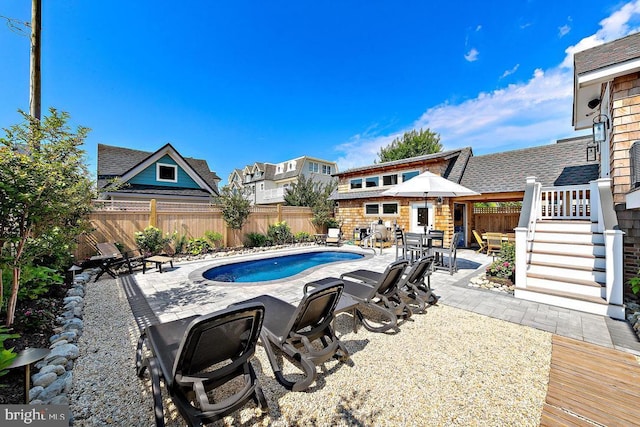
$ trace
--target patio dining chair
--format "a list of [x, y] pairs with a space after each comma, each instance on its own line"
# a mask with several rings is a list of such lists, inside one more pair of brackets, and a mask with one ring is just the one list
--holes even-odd
[[[336, 306], [341, 297], [343, 286], [341, 281], [334, 282], [316, 286], [307, 284], [304, 288], [304, 296], [297, 306], [292, 305], [280, 299], [268, 295], [264, 295], [248, 300], [248, 302], [264, 304], [266, 311], [263, 328], [260, 338], [268, 357], [277, 381], [290, 391], [302, 391], [308, 388], [315, 380], [317, 376], [316, 366], [323, 363], [332, 358], [348, 359], [349, 355], [345, 347], [335, 335], [331, 324]], [[286, 356], [300, 365], [304, 373], [303, 377], [295, 382], [285, 378], [272, 346], [276, 347]]]
[[495, 257], [500, 251], [502, 247], [502, 233], [488, 232], [486, 235], [487, 246], [486, 251], [487, 255], [491, 255]]
[[473, 231], [472, 229], [472, 233], [477, 242], [479, 246], [479, 249], [475, 252], [480, 253], [484, 253], [486, 250], [486, 245], [479, 233], [474, 229]]
[[407, 259], [407, 247], [405, 239], [405, 235], [402, 229], [396, 228], [394, 232], [395, 239], [396, 253], [396, 260]]
[[340, 229], [338, 228], [328, 228], [327, 236], [326, 237], [325, 241], [325, 245], [329, 245], [332, 244], [338, 246], [340, 245], [341, 235]]
[[457, 248], [458, 244], [461, 239], [462, 232], [455, 232], [449, 247], [435, 248], [431, 248], [437, 260], [438, 260], [434, 267], [435, 270], [447, 270], [451, 276], [458, 271], [457, 262]]
[[[261, 330], [265, 309], [261, 304], [241, 304], [203, 316], [194, 316], [169, 322], [149, 326], [144, 329], [138, 341], [136, 360], [137, 374], [141, 379], [148, 368], [151, 377], [156, 426], [164, 426], [163, 403], [160, 382], [164, 382], [169, 395], [181, 414], [191, 426], [214, 422], [244, 406], [252, 398], [262, 410], [267, 410], [267, 403], [259, 384], [250, 360], [254, 355], [259, 334]], [[222, 396], [217, 399], [216, 392]]]

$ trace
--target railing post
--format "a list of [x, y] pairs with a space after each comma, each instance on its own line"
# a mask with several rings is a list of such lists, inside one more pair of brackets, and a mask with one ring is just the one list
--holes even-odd
[[515, 282], [517, 287], [522, 288], [526, 288], [527, 250], [528, 243], [527, 239], [528, 229], [527, 227], [516, 227], [515, 229]]
[[590, 218], [591, 222], [597, 224], [597, 232], [603, 232], [604, 230], [600, 206], [600, 202], [598, 186], [598, 180], [590, 181]]
[[606, 282], [606, 299], [609, 304], [619, 305], [623, 305], [623, 232], [620, 230], [605, 230], [604, 233], [606, 258], [605, 256]]

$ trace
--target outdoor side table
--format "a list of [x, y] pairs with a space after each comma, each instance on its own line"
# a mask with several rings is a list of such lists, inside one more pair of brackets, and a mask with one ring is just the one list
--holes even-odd
[[161, 273], [162, 273], [162, 264], [167, 262], [170, 263], [171, 268], [173, 268], [173, 259], [172, 257], [157, 255], [158, 256], [153, 256], [148, 258], [144, 258], [143, 263], [143, 274], [147, 273], [146, 272], [146, 264], [147, 262], [151, 262], [155, 263], [155, 266], [157, 270]]
[[8, 369], [23, 367], [25, 368], [25, 378], [24, 382], [25, 396], [25, 404], [29, 404], [30, 368], [31, 364], [40, 361], [50, 353], [50, 349], [38, 348], [27, 348], [22, 350], [7, 368]]

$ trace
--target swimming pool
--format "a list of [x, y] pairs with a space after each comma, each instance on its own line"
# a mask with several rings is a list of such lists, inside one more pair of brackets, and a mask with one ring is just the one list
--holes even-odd
[[276, 280], [295, 275], [307, 269], [320, 265], [334, 262], [361, 259], [364, 255], [350, 252], [338, 251], [319, 251], [273, 257], [261, 259], [228, 264], [208, 269], [201, 274], [208, 280], [223, 282], [256, 282]]

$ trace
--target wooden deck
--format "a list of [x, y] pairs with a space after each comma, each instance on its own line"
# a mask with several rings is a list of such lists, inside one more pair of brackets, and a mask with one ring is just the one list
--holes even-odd
[[540, 426], [627, 426], [640, 425], [640, 365], [633, 355], [587, 343], [554, 335], [552, 342], [552, 356], [548, 390], [540, 422]]

